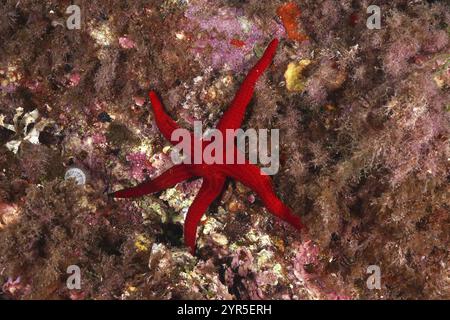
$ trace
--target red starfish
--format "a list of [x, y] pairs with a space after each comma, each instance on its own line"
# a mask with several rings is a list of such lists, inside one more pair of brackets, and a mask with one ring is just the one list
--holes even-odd
[[[156, 178], [152, 180], [131, 188], [115, 192], [113, 196], [117, 198], [133, 198], [161, 191], [185, 180], [196, 177], [203, 177], [203, 183], [186, 216], [184, 228], [185, 245], [190, 248], [192, 253], [195, 253], [196, 230], [202, 216], [210, 205], [221, 192], [227, 177], [237, 180], [255, 191], [262, 200], [269, 211], [276, 216], [288, 222], [298, 229], [302, 228], [300, 218], [292, 213], [290, 209], [275, 195], [269, 176], [263, 174], [258, 166], [247, 162], [240, 164], [233, 162], [237, 164], [183, 164], [175, 165]], [[216, 127], [225, 135], [225, 129], [236, 129], [240, 128], [247, 107], [252, 97], [256, 81], [271, 63], [278, 45], [278, 39], [274, 39], [269, 45], [262, 57], [250, 71], [235, 96], [230, 107], [224, 114]], [[150, 91], [149, 96], [155, 116], [156, 123], [164, 137], [173, 144], [179, 143], [172, 139], [172, 132], [180, 127], [165, 113], [161, 102], [154, 91]], [[225, 149], [224, 160], [228, 152], [238, 153], [235, 144]], [[200, 144], [203, 150], [211, 142], [202, 140]], [[191, 141], [198, 138], [191, 134]]]

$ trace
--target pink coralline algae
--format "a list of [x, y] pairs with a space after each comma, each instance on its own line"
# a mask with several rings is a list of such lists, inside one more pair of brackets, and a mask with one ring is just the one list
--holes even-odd
[[133, 97], [134, 102], [136, 106], [142, 107], [145, 103], [145, 98], [141, 96], [137, 96]]
[[74, 87], [78, 86], [79, 83], [81, 79], [81, 75], [78, 72], [74, 72], [68, 76], [69, 86]]
[[318, 256], [319, 250], [317, 246], [312, 243], [312, 241], [306, 241], [306, 242], [298, 246], [297, 252], [298, 252], [294, 259], [294, 274], [298, 279], [302, 281], [309, 280], [311, 277], [311, 275], [305, 271], [305, 266], [309, 265], [313, 265], [318, 263]]
[[134, 152], [136, 153], [131, 153], [126, 156], [127, 161], [130, 162], [130, 166], [131, 174], [132, 178], [138, 180], [142, 180], [155, 170], [151, 163], [149, 158], [147, 154], [142, 152]]
[[122, 48], [126, 49], [130, 49], [135, 48], [136, 44], [135, 42], [128, 37], [126, 36], [124, 36], [119, 38], [119, 44]]
[[206, 1], [202, 1], [189, 7], [184, 14], [188, 21], [186, 25], [186, 29], [195, 34], [195, 40], [192, 49], [198, 58], [203, 64], [216, 70], [225, 67], [233, 71], [238, 71], [243, 69], [252, 56], [254, 56], [254, 50], [258, 49], [266, 41], [268, 36], [274, 38], [282, 38], [285, 32], [283, 26], [279, 24], [274, 20], [269, 23], [269, 30], [264, 30], [259, 21], [249, 19], [241, 10], [232, 7], [222, 8], [218, 8], [214, 6], [209, 6]]
[[157, 176], [171, 167], [172, 163], [169, 156], [161, 152], [160, 153], [156, 153], [151, 156], [143, 152], [133, 152], [125, 156], [130, 165], [130, 173], [132, 178], [138, 180], [142, 180], [145, 178], [152, 178]]
[[154, 169], [154, 170], [151, 174], [152, 178], [159, 175], [163, 172], [170, 168], [173, 165], [170, 159], [170, 158], [169, 154], [166, 154], [162, 152], [161, 152], [154, 154], [151, 158], [151, 164]]
[[304, 283], [305, 287], [310, 293], [313, 296], [319, 297], [323, 299], [334, 300], [349, 300], [350, 297], [342, 293], [329, 290], [323, 281], [319, 276], [317, 270], [315, 272], [311, 272], [307, 269], [311, 268], [313, 270], [318, 268], [321, 264], [319, 257], [319, 247], [310, 240], [300, 244], [297, 244], [296, 251], [297, 253], [293, 260], [293, 273], [297, 279]]
[[242, 248], [237, 251], [233, 257], [231, 263], [230, 268], [227, 269], [225, 273], [225, 280], [226, 284], [230, 287], [236, 286], [237, 287], [241, 287], [245, 288], [245, 291], [248, 296], [247, 298], [253, 300], [260, 300], [265, 298], [265, 297], [261, 288], [259, 288], [258, 283], [253, 279], [256, 275], [254, 268], [254, 258], [251, 253], [248, 249]]
[[104, 134], [100, 133], [94, 133], [92, 136], [92, 140], [95, 145], [104, 145], [107, 141], [107, 140]]
[[2, 289], [3, 293], [13, 298], [16, 298], [29, 293], [31, 289], [30, 285], [26, 284], [25, 284], [21, 281], [21, 277], [20, 276], [15, 279], [9, 277], [6, 283], [3, 284]]

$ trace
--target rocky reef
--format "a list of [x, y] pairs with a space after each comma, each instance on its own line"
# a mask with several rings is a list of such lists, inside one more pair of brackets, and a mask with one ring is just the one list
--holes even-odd
[[[450, 299], [450, 6], [447, 1], [367, 0], [236, 1], [230, 0], [44, 1], [31, 0], [24, 2], [8, 0], [0, 2], [0, 242], [0, 299]], [[307, 227], [300, 232], [270, 215], [256, 194], [238, 182], [230, 181], [220, 198], [210, 206], [198, 230], [198, 250], [193, 256], [183, 244], [183, 223], [187, 211], [201, 185], [201, 180], [186, 181], [166, 191], [134, 200], [115, 200], [108, 193], [156, 177], [172, 166], [169, 143], [157, 129], [147, 96], [149, 88], [158, 92], [168, 113], [183, 127], [191, 129], [195, 119], [212, 129], [225, 111], [246, 74], [274, 37], [281, 40], [273, 63], [257, 84], [243, 127], [280, 129], [280, 171], [273, 177], [275, 192], [302, 220]], [[75, 3], [80, 9], [80, 28], [71, 29], [66, 22], [72, 14], [66, 9]], [[369, 5], [380, 8], [380, 28], [368, 27]], [[79, 267], [81, 286], [69, 286], [70, 266]], [[379, 270], [380, 280], [372, 283], [374, 274], [369, 270]]]

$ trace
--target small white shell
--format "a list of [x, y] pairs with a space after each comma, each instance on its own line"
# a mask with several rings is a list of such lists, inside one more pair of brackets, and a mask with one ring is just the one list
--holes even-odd
[[85, 184], [87, 179], [86, 175], [82, 169], [76, 167], [72, 167], [67, 170], [65, 174], [64, 179], [67, 180], [73, 177], [78, 185], [83, 185]]

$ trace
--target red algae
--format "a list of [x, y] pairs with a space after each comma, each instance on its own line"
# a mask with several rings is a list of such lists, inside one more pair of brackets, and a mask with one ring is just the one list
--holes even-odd
[[308, 36], [304, 34], [299, 31], [298, 22], [299, 17], [301, 16], [301, 12], [299, 8], [295, 2], [289, 2], [280, 6], [277, 10], [277, 15], [280, 17], [285, 28], [289, 39], [301, 42], [309, 39]]
[[230, 44], [236, 47], [241, 48], [245, 46], [245, 42], [241, 40], [234, 38], [230, 41]]

